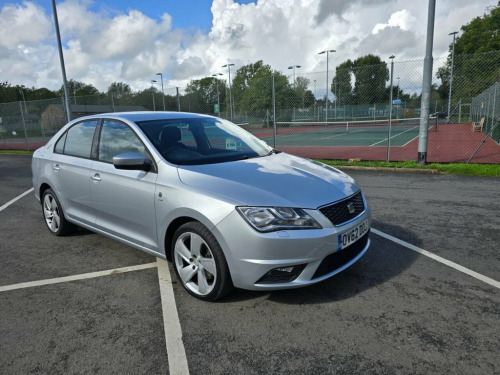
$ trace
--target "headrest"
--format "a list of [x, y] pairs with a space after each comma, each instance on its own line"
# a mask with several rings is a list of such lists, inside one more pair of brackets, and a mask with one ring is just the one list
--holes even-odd
[[181, 132], [179, 128], [174, 126], [168, 126], [170, 127], [165, 127], [161, 130], [159, 138], [161, 144], [169, 143], [173, 143], [177, 142], [181, 140]]

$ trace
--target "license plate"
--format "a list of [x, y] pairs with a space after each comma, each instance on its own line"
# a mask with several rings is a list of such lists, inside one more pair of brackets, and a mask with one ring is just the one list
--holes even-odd
[[368, 232], [369, 226], [368, 220], [366, 220], [361, 223], [357, 225], [357, 226], [346, 232], [338, 235], [338, 250], [341, 250], [349, 246], [355, 242]]

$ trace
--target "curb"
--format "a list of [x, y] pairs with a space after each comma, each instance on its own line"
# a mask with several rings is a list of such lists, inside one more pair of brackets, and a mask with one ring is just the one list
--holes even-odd
[[353, 166], [332, 166], [341, 170], [367, 171], [382, 172], [412, 173], [423, 174], [441, 174], [443, 173], [435, 169], [429, 169], [407, 168], [383, 167], [375, 167]]

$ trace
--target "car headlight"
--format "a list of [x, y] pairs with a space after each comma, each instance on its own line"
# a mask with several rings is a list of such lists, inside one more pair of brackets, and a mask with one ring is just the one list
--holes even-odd
[[238, 212], [257, 230], [262, 232], [266, 232], [285, 229], [320, 229], [322, 228], [320, 224], [302, 209], [283, 207], [237, 207]]

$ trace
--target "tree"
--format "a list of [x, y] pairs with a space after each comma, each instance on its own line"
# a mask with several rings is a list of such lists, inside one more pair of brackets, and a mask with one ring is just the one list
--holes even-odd
[[37, 89], [33, 87], [30, 89], [26, 89], [25, 96], [26, 101], [31, 100], [39, 100], [52, 99], [59, 98], [59, 97], [56, 92], [50, 90], [46, 88], [41, 88]]
[[[98, 89], [93, 86], [93, 85], [80, 82], [71, 79], [68, 84], [69, 95], [74, 97], [83, 96], [87, 96], [98, 95], [99, 93]], [[64, 96], [64, 85], [62, 85], [58, 92], [59, 96]]]
[[353, 62], [349, 59], [336, 67], [336, 72], [331, 85], [331, 91], [335, 96], [340, 104], [352, 104], [354, 95], [352, 85], [351, 83], [352, 77]]
[[[340, 104], [371, 104], [383, 102], [388, 99], [386, 85], [389, 78], [389, 70], [386, 63], [381, 60], [380, 57], [369, 54], [353, 61], [348, 60], [337, 66], [335, 75], [332, 81], [330, 89], [338, 99]], [[351, 83], [354, 82], [354, 87]]]
[[308, 89], [311, 80], [305, 77], [300, 76], [296, 78], [294, 90], [299, 101], [299, 105], [304, 108], [309, 107], [315, 103], [314, 95], [313, 95], [312, 91]]
[[[497, 5], [489, 9], [490, 13], [475, 18], [469, 23], [461, 27], [462, 35], [456, 38], [455, 45], [455, 55], [453, 71], [453, 91], [452, 96], [455, 98], [465, 98], [469, 99], [475, 96], [490, 86], [495, 82], [500, 80], [500, 30], [500, 1]], [[446, 65], [438, 69], [437, 76], [442, 82], [438, 90], [442, 98], [448, 98], [449, 94], [449, 87], [451, 75], [451, 57], [453, 43], [451, 43], [449, 49], [449, 53]]]
[[272, 109], [272, 78], [274, 74], [275, 99], [277, 108], [290, 108], [298, 103], [298, 96], [291, 86], [287, 77], [279, 72], [271, 69], [270, 65], [264, 64], [261, 60], [253, 64], [246, 65], [237, 70], [233, 83], [233, 89], [235, 101], [234, 106], [241, 111], [255, 111], [260, 110], [264, 111]]
[[357, 104], [371, 104], [383, 102], [386, 100], [386, 83], [389, 78], [389, 71], [386, 63], [381, 60], [380, 57], [369, 54], [369, 55], [359, 58], [353, 62], [353, 71], [355, 79], [354, 90], [354, 96]]
[[129, 85], [125, 83], [121, 82], [114, 82], [108, 87], [107, 91], [108, 95], [112, 93], [114, 97], [119, 99], [125, 96], [128, 96], [132, 94], [132, 91]]
[[19, 100], [18, 97], [19, 94], [17, 92], [16, 87], [12, 87], [10, 83], [7, 81], [3, 81], [5, 82], [0, 82], [0, 102], [4, 103], [13, 102]]
[[260, 60], [255, 63], [246, 65], [238, 69], [234, 78], [232, 82], [232, 88], [236, 94], [237, 93], [242, 92], [250, 86], [251, 82], [254, 78], [264, 77], [269, 75], [270, 70], [270, 66], [264, 64], [262, 60]]
[[212, 77], [205, 77], [205, 78], [190, 81], [186, 88], [186, 99], [188, 100], [189, 110], [193, 112], [205, 113], [213, 111], [213, 105], [218, 102], [217, 95], [217, 84], [219, 84], [219, 96], [221, 93], [221, 86], [223, 92], [225, 87], [225, 82]]

